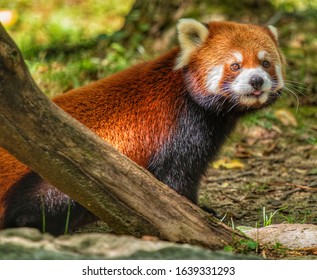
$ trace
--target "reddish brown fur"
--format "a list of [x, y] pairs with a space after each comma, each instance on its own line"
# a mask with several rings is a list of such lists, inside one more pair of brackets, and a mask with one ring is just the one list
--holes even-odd
[[[182, 107], [181, 100], [176, 98], [183, 92], [183, 86], [180, 71], [170, 71], [174, 65], [164, 65], [164, 60], [173, 63], [179, 49], [175, 49], [162, 57], [150, 62], [138, 65], [91, 84], [71, 91], [55, 98], [54, 102], [105, 140], [109, 142], [116, 148], [140, 165], [145, 168], [151, 156], [169, 136], [176, 122], [178, 108]], [[4, 196], [13, 184], [31, 170], [22, 164], [4, 150], [0, 148], [0, 228], [5, 207]], [[158, 79], [162, 80], [158, 88], [153, 88]], [[150, 133], [141, 133], [145, 126]], [[170, 95], [171, 91], [175, 91], [175, 95]], [[148, 137], [153, 134], [153, 138]]]
[[[277, 43], [269, 28], [241, 25], [234, 23], [215, 23], [209, 24], [209, 38], [190, 56], [187, 86], [185, 85], [181, 70], [173, 70], [179, 53], [178, 48], [155, 60], [138, 65], [86, 86], [73, 90], [54, 99], [54, 102], [105, 140], [140, 165], [147, 168], [150, 160], [172, 136], [177, 125], [181, 112], [186, 119], [185, 100], [184, 95], [186, 91], [191, 90], [191, 94], [203, 96], [209, 94], [206, 88], [206, 77], [211, 67], [218, 65], [225, 65], [225, 76], [229, 73], [233, 78], [235, 74], [230, 71], [227, 65], [230, 61], [224, 54], [239, 50], [244, 56], [244, 67], [254, 67], [257, 59], [258, 52], [263, 49], [269, 52], [274, 61], [283, 61], [281, 54], [277, 50]], [[30, 170], [5, 151], [0, 148], [0, 229], [2, 225], [4, 213], [6, 206], [6, 195], [12, 186]], [[216, 145], [210, 146], [215, 147], [223, 140], [215, 139]], [[220, 138], [226, 133], [220, 129]], [[248, 40], [249, 37], [257, 38], [257, 41]], [[275, 75], [274, 71], [269, 74]], [[147, 133], [142, 133], [146, 129]]]
[[[202, 87], [202, 85], [206, 85], [206, 80], [207, 74], [213, 66], [220, 65], [225, 65], [223, 78], [228, 77], [230, 81], [239, 73], [233, 73], [230, 69], [230, 64], [236, 61], [229, 56], [223, 56], [224, 53], [230, 54], [235, 51], [237, 51], [243, 54], [243, 68], [250, 68], [258, 66], [258, 53], [262, 50], [269, 52], [273, 62], [278, 64], [284, 63], [284, 58], [277, 48], [278, 43], [268, 28], [260, 26], [232, 23], [233, 22], [213, 22], [209, 24], [209, 36], [202, 46], [193, 54], [190, 62], [193, 75], [194, 82], [197, 86], [196, 90], [199, 94], [210, 95], [207, 89]], [[275, 70], [273, 67], [268, 71], [271, 76], [276, 76]], [[249, 40], [249, 38], [256, 38], [256, 40]]]
[[18, 161], [12, 156], [5, 151], [4, 149], [0, 148], [0, 204], [0, 229], [2, 226], [2, 219], [6, 205], [4, 199], [5, 194], [7, 193], [11, 186], [27, 173], [29, 172], [29, 169], [24, 165]]
[[[109, 142], [116, 148], [140, 165], [145, 167], [152, 153], [157, 150], [168, 137], [174, 125], [176, 117], [175, 107], [170, 105], [178, 102], [177, 95], [183, 87], [179, 72], [169, 72], [164, 73], [164, 68], [159, 69], [162, 81], [157, 89], [152, 86], [157, 83], [152, 79], [158, 80], [157, 73], [153, 76], [156, 67], [160, 64], [160, 60], [164, 61], [168, 57], [175, 57], [176, 50], [159, 59], [142, 65], [138, 65], [84, 87], [73, 90], [54, 99], [58, 105], [92, 130], [102, 138]], [[173, 96], [169, 93], [172, 87], [179, 91]], [[145, 136], [142, 132], [145, 126], [150, 131]], [[153, 127], [153, 124], [159, 124], [160, 126]], [[148, 135], [154, 135], [154, 138], [149, 138]], [[157, 123], [157, 119], [165, 120]], [[93, 98], [87, 97], [93, 93]], [[87, 111], [82, 109], [87, 107]]]

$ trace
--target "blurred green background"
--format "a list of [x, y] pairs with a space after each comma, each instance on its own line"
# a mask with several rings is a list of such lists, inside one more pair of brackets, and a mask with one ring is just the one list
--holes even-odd
[[7, 29], [22, 51], [32, 74], [39, 86], [47, 95], [52, 96], [98, 79], [125, 68], [134, 63], [154, 57], [177, 43], [175, 36], [175, 24], [180, 17], [193, 17], [202, 21], [215, 20], [231, 20], [265, 25], [273, 23], [279, 30], [281, 47], [288, 60], [287, 73], [287, 89], [283, 100], [289, 107], [297, 107], [300, 99], [300, 106], [306, 105], [313, 106], [317, 105], [317, 68], [316, 64], [317, 52], [317, 0], [306, 1], [300, 0], [273, 0], [269, 1], [259, 0], [246, 0], [242, 1], [218, 0], [210, 1], [188, 0], [179, 1], [171, 0], [155, 0], [151, 1], [133, 0], [11, 0], [0, 0], [0, 10], [10, 12], [12, 18], [8, 22], [4, 22]]

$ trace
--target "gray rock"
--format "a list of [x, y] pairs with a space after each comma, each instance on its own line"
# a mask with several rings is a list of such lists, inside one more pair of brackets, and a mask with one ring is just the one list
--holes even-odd
[[265, 227], [259, 228], [246, 228], [240, 227], [239, 229], [243, 232], [248, 236], [257, 242], [261, 245], [273, 245], [279, 244], [287, 248], [292, 249], [317, 248], [317, 226], [312, 224], [276, 224]]
[[48, 234], [41, 234], [37, 229], [23, 228], [9, 229], [0, 231], [0, 259], [98, 259], [221, 259], [255, 259], [259, 257], [255, 256], [247, 256], [224, 252], [215, 252], [196, 246], [184, 245], [161, 241], [154, 241], [138, 239], [130, 236], [118, 236], [107, 233], [84, 233], [54, 237]]

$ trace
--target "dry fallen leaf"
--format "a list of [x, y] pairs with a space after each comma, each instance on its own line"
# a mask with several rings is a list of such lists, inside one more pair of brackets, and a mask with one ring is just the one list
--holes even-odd
[[212, 163], [212, 167], [216, 169], [222, 168], [231, 169], [241, 169], [245, 168], [245, 165], [240, 161], [236, 159], [222, 158]]
[[265, 148], [264, 147], [263, 155], [267, 156], [273, 153], [274, 151], [277, 147], [277, 142], [273, 141], [271, 141], [271, 142], [267, 144]]
[[279, 133], [276, 128], [277, 127], [272, 127], [272, 129], [267, 129], [263, 127], [259, 126], [252, 126], [244, 131], [244, 135], [246, 139], [246, 141], [248, 145], [252, 145], [259, 140], [269, 139], [273, 139], [276, 138]]
[[283, 125], [288, 126], [292, 126], [296, 127], [298, 124], [296, 119], [294, 115], [289, 111], [285, 109], [280, 109], [276, 111], [274, 113], [276, 117]]
[[240, 143], [239, 142], [236, 146], [235, 155], [235, 157], [242, 158], [249, 158], [253, 156], [253, 153], [244, 145]]

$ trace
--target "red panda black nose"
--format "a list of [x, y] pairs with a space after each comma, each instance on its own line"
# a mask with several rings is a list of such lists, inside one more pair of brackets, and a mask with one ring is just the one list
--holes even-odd
[[262, 77], [258, 75], [255, 75], [251, 77], [249, 83], [255, 90], [259, 90], [264, 83], [264, 81]]

